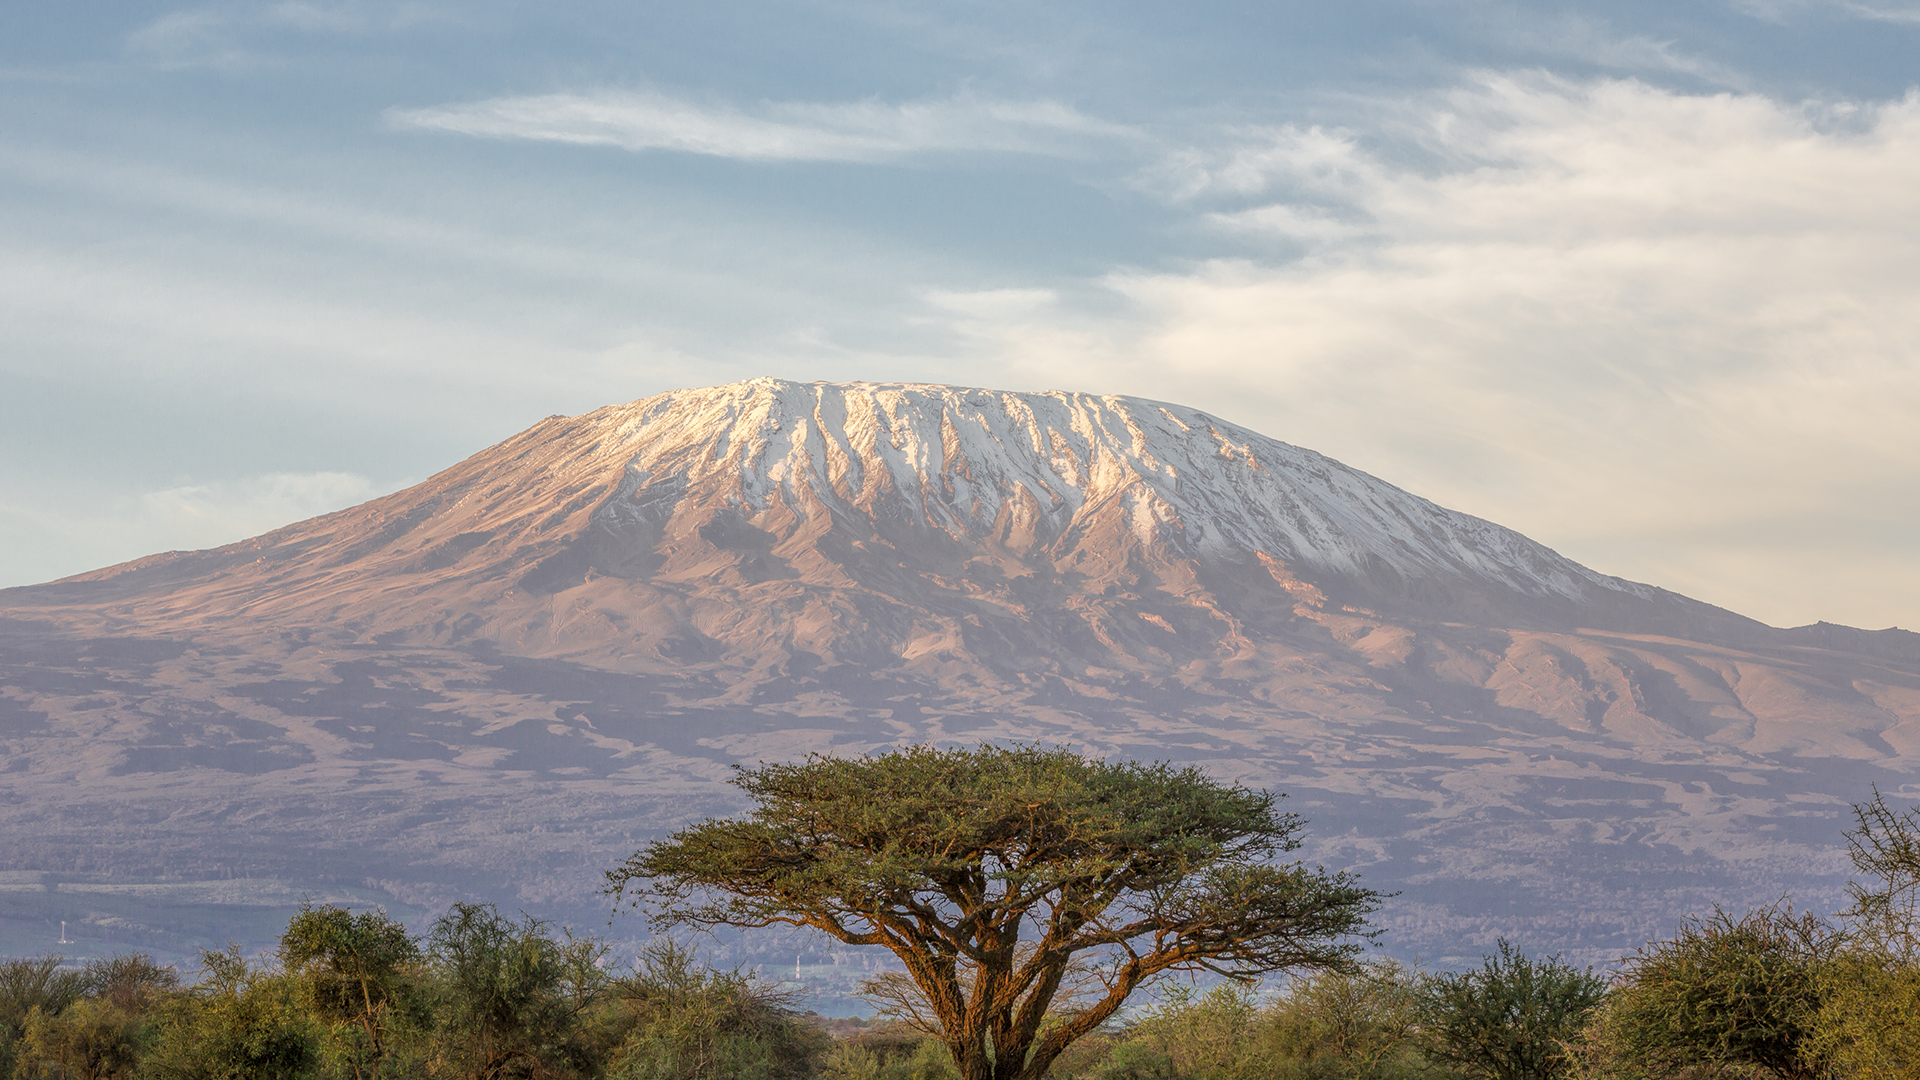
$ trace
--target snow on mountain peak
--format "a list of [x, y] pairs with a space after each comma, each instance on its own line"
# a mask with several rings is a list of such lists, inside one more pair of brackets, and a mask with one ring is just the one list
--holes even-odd
[[1491, 582], [1528, 596], [1584, 601], [1598, 590], [1647, 598], [1654, 590], [1594, 572], [1511, 530], [1436, 505], [1336, 461], [1184, 406], [1131, 397], [1054, 391], [1023, 393], [931, 384], [798, 382], [759, 378], [723, 386], [670, 392], [583, 416], [604, 434], [599, 452], [629, 453], [625, 483], [600, 513], [610, 519], [658, 516], [688, 497], [728, 502], [751, 521], [784, 506], [799, 520], [827, 514], [836, 527], [863, 530], [927, 529], [969, 546], [1000, 545], [1023, 555], [1065, 554], [1095, 522], [1121, 522], [1139, 545], [1162, 545], [1193, 559], [1245, 560], [1258, 554], [1344, 576], [1377, 580], [1385, 569], [1405, 581]]

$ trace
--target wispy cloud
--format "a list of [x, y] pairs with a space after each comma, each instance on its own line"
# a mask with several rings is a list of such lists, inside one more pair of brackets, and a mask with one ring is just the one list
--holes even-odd
[[403, 30], [423, 24], [452, 21], [445, 12], [423, 3], [374, 4], [356, 2], [326, 4], [284, 0], [266, 5], [217, 4], [177, 10], [158, 17], [134, 30], [125, 40], [129, 52], [165, 68], [229, 67], [260, 62], [271, 52], [262, 42], [277, 35], [362, 35]]
[[1920, 5], [1889, 3], [1869, 3], [1858, 0], [1735, 0], [1734, 9], [1752, 17], [1775, 23], [1786, 23], [1794, 14], [1810, 11], [1822, 11], [1870, 21], [1912, 24], [1920, 24]]
[[620, 90], [488, 99], [467, 104], [389, 111], [389, 120], [398, 126], [482, 136], [689, 153], [753, 161], [886, 161], [920, 153], [973, 151], [1065, 155], [1082, 152], [1097, 141], [1132, 137], [1129, 129], [1093, 118], [1067, 105], [1049, 101], [1013, 101], [970, 95], [895, 104], [874, 100], [845, 103], [772, 102], [748, 110], [725, 104], [697, 102], [657, 92]]
[[1034, 289], [1005, 288], [966, 291], [944, 290], [928, 290], [923, 298], [936, 307], [972, 319], [995, 322], [1028, 317], [1057, 303], [1060, 296], [1052, 289]]
[[1843, 2], [1833, 5], [1849, 15], [1869, 20], [1910, 24], [1920, 24], [1920, 7], [1909, 5], [1895, 5]]
[[379, 484], [363, 476], [345, 472], [280, 472], [215, 480], [128, 495], [114, 493], [99, 501], [81, 501], [68, 505], [19, 505], [0, 498], [0, 538], [10, 546], [4, 586], [29, 584], [166, 550], [197, 550], [234, 542], [292, 523], [363, 502], [402, 485]]
[[139, 500], [138, 514], [149, 533], [170, 538], [172, 547], [187, 549], [215, 546], [252, 536], [283, 525], [357, 504], [383, 492], [365, 476], [342, 472], [280, 473], [175, 487], [144, 493]]
[[[1343, 201], [1352, 201], [1344, 193], [1376, 184], [1380, 165], [1362, 152], [1354, 131], [1286, 124], [1276, 126], [1240, 125], [1221, 131], [1211, 141], [1172, 148], [1133, 178], [1134, 186], [1179, 203], [1215, 198], [1269, 195], [1276, 184], [1285, 183], [1302, 192], [1313, 190], [1335, 193]], [[1300, 216], [1314, 216], [1313, 212], [1296, 203], [1288, 212]]]
[[1537, 54], [1579, 61], [1613, 73], [1682, 74], [1712, 85], [1741, 88], [1750, 81], [1740, 70], [1680, 48], [1675, 42], [1641, 34], [1621, 34], [1606, 20], [1568, 9], [1548, 14], [1525, 6], [1494, 5], [1482, 25], [1489, 38]]
[[136, 55], [145, 57], [165, 67], [200, 66], [226, 66], [241, 61], [245, 54], [231, 34], [232, 19], [218, 10], [202, 8], [171, 12], [158, 18], [134, 31], [127, 39], [127, 47]]

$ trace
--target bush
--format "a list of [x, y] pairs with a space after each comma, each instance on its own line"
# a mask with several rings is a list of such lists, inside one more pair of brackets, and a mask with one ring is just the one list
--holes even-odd
[[1575, 1038], [1606, 993], [1606, 982], [1591, 972], [1573, 969], [1555, 957], [1535, 961], [1519, 953], [1503, 938], [1479, 970], [1431, 975], [1421, 981], [1415, 1011], [1419, 1022], [1421, 1047], [1429, 1058], [1471, 1077], [1487, 1080], [1545, 1080], [1569, 1072], [1572, 1062], [1565, 1044]]
[[398, 1042], [418, 1023], [418, 946], [402, 925], [376, 910], [353, 914], [344, 907], [305, 905], [291, 920], [281, 939], [281, 962], [296, 984], [303, 1008], [325, 1031], [322, 1054], [358, 1080], [378, 1080]]
[[740, 971], [719, 971], [697, 965], [691, 953], [668, 941], [643, 948], [631, 973], [611, 981], [609, 1001], [600, 1022], [608, 1052], [608, 1076], [631, 1080], [796, 1080], [810, 1075], [830, 1040], [824, 1033], [801, 1021], [793, 1008], [793, 995]]
[[298, 1080], [315, 1074], [324, 1030], [301, 1004], [299, 989], [292, 978], [276, 970], [251, 967], [235, 949], [202, 953], [203, 977], [198, 985], [172, 998], [163, 1010], [152, 1053], [142, 1067], [142, 1075], [157, 1080]]
[[1809, 1080], [1822, 1074], [1822, 1063], [1809, 1039], [1821, 1004], [1821, 966], [1837, 941], [1834, 929], [1817, 917], [1766, 907], [1736, 918], [1723, 911], [1684, 922], [1672, 940], [1650, 944], [1629, 958], [1616, 982], [1610, 1036], [1624, 1065], [1654, 1073], [1690, 1069], [1759, 1071], [1786, 1080]]
[[1876, 789], [1872, 801], [1854, 806], [1857, 828], [1848, 832], [1849, 854], [1858, 874], [1847, 888], [1855, 904], [1843, 916], [1853, 938], [1865, 947], [1909, 965], [1920, 964], [1920, 805], [1897, 813]]
[[528, 916], [518, 923], [503, 917], [490, 905], [457, 904], [434, 925], [428, 944], [433, 973], [436, 1028], [432, 1057], [437, 1075], [484, 1080], [500, 1077], [567, 1077], [591, 1074], [593, 1057], [576, 1019], [597, 1000], [607, 981], [597, 965], [606, 948], [593, 939], [551, 938], [544, 923]]
[[81, 997], [87, 984], [82, 971], [62, 968], [64, 957], [56, 955], [0, 962], [0, 1077], [13, 1077], [21, 1053], [28, 1017], [37, 1012], [44, 1016], [56, 1016]]
[[1920, 968], [1874, 952], [1851, 950], [1822, 967], [1818, 989], [1820, 1007], [1805, 1042], [1807, 1060], [1830, 1065], [1833, 1072], [1850, 1080], [1909, 1080], [1920, 1075]]
[[155, 964], [149, 954], [127, 953], [87, 962], [80, 973], [85, 996], [102, 1000], [125, 1012], [139, 1014], [148, 1011], [159, 997], [179, 987], [178, 975], [172, 967], [161, 967]]
[[90, 961], [78, 972], [58, 970], [58, 956], [8, 965], [17, 980], [11, 988], [14, 1005], [33, 997], [24, 1018], [13, 1064], [14, 1076], [96, 1080], [131, 1075], [159, 1030], [152, 1016], [162, 997], [178, 987], [178, 978], [171, 968], [157, 967], [147, 955], [134, 953]]
[[1896, 813], [1877, 790], [1870, 802], [1854, 807], [1858, 827], [1848, 833], [1849, 852], [1858, 875], [1848, 884], [1853, 906], [1841, 916], [1846, 933], [1845, 946], [1819, 970], [1817, 993], [1819, 1009], [1806, 1042], [1811, 1060], [1830, 1064], [1839, 1075], [1860, 1080], [1906, 1080], [1920, 1074], [1920, 910], [1920, 806]]
[[1220, 1080], [1253, 1074], [1257, 1069], [1254, 1058], [1259, 1006], [1256, 986], [1227, 981], [1201, 993], [1188, 986], [1170, 985], [1163, 990], [1160, 1003], [1126, 1026], [1105, 1060], [1091, 1067], [1084, 1075], [1102, 1080], [1160, 1080], [1164, 1078]]
[[27, 1018], [16, 1075], [53, 1080], [109, 1080], [131, 1074], [151, 1034], [153, 1025], [103, 999], [82, 998], [55, 1015], [33, 1009]]
[[918, 1035], [892, 1053], [876, 1047], [873, 1040], [842, 1040], [824, 1051], [820, 1062], [820, 1076], [827, 1080], [960, 1080], [949, 1050], [937, 1039]]
[[23, 1031], [28, 1013], [37, 1008], [46, 1015], [56, 1015], [81, 997], [86, 990], [87, 980], [83, 971], [61, 968], [65, 958], [55, 954], [37, 958], [0, 962], [0, 1024], [15, 1038]]
[[1350, 972], [1326, 972], [1291, 983], [1285, 996], [1269, 1010], [1261, 1042], [1265, 1057], [1276, 1064], [1277, 1075], [1336, 1080], [1381, 1080], [1418, 1073], [1423, 1063], [1412, 1042], [1418, 1002], [1415, 982], [1401, 965], [1385, 961]]

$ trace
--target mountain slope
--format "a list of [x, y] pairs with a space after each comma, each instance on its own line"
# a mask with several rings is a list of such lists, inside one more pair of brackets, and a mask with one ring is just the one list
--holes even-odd
[[[635, 635], [672, 663], [699, 646], [756, 652], [779, 627], [726, 624], [686, 608], [702, 591], [792, 599], [799, 591], [859, 593], [859, 625], [843, 620], [813, 639], [823, 657], [853, 651], [872, 664], [933, 637], [969, 637], [951, 618], [1031, 621], [1034, 600], [1078, 597], [1089, 632], [1107, 642], [1093, 598], [1132, 588], [1175, 594], [1219, 623], [1181, 655], [1204, 655], [1244, 630], [1202, 583], [1221, 576], [1285, 600], [1292, 594], [1417, 616], [1567, 629], [1583, 625], [1752, 640], [1765, 628], [1704, 604], [1593, 572], [1508, 529], [1439, 507], [1335, 461], [1176, 405], [1082, 394], [1015, 394], [932, 386], [799, 384], [758, 380], [733, 386], [670, 393], [574, 418], [555, 417], [405, 492], [211, 552], [163, 555], [6, 596], [12, 604], [96, 605], [126, 615], [294, 617], [445, 644], [482, 602], [505, 622], [486, 633], [516, 635], [522, 646], [621, 666], [636, 663]], [[617, 615], [602, 640], [566, 606]], [[1110, 640], [1111, 660], [1152, 662], [1132, 641]], [[1013, 662], [981, 644], [970, 651], [990, 666]]]
[[[14, 794], [0, 822], [24, 837], [0, 871], [68, 871], [92, 859], [125, 874], [223, 872], [237, 853], [289, 881], [330, 874], [426, 903], [481, 892], [519, 903], [592, 905], [597, 870], [663, 823], [731, 805], [717, 781], [732, 763], [925, 739], [1043, 738], [1103, 753], [1200, 761], [1223, 776], [1291, 790], [1323, 829], [1318, 852], [1427, 899], [1396, 916], [1411, 948], [1435, 955], [1484, 930], [1533, 926], [1557, 945], [1616, 951], [1693, 881], [1778, 895], [1780, 873], [1830, 882], [1845, 804], [1875, 782], [1897, 793], [1920, 769], [1920, 636], [1825, 626], [1779, 631], [1688, 598], [1593, 572], [1508, 529], [1439, 507], [1322, 456], [1173, 404], [1079, 394], [753, 380], [547, 420], [405, 491], [217, 550], [157, 555], [47, 585], [0, 592], [0, 754]], [[1517, 882], [1532, 899], [1489, 925], [1488, 889], [1512, 903]], [[128, 806], [157, 831], [130, 840]]]

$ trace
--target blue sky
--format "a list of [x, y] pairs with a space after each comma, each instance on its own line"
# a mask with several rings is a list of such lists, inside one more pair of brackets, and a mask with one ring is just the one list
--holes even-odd
[[1920, 3], [1757, 2], [1692, 4], [1302, 3], [117, 4], [9, 5], [0, 27], [0, 585], [50, 579], [158, 550], [221, 544], [412, 482], [547, 415], [741, 378], [916, 380], [1135, 394], [1184, 402], [1337, 457], [1436, 501], [1513, 526], [1598, 569], [1674, 588], [1784, 626], [1823, 619], [1873, 627], [1920, 624]]

